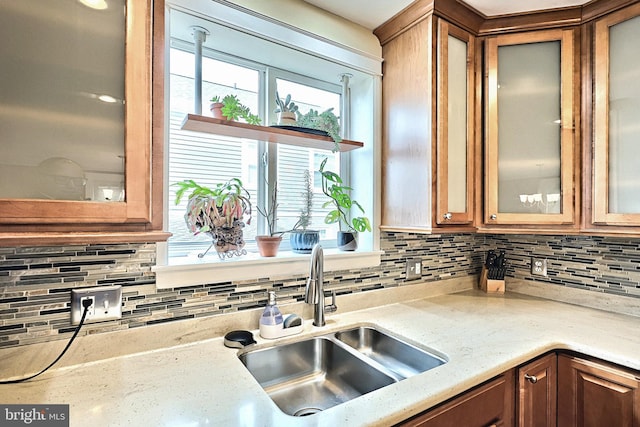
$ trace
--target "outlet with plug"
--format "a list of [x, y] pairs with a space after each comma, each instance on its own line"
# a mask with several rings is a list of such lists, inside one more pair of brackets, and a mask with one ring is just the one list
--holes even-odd
[[113, 320], [122, 318], [122, 287], [118, 285], [113, 286], [104, 286], [88, 288], [73, 289], [71, 292], [71, 324], [76, 325], [80, 323], [85, 306], [84, 301], [90, 301], [91, 303], [87, 309], [87, 314], [85, 318], [85, 323], [99, 322], [109, 320]]

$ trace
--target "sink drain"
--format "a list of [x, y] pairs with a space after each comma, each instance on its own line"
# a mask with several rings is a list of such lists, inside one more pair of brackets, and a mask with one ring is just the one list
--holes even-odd
[[302, 408], [294, 413], [293, 415], [297, 417], [300, 417], [312, 415], [318, 413], [322, 411], [322, 409], [316, 408]]

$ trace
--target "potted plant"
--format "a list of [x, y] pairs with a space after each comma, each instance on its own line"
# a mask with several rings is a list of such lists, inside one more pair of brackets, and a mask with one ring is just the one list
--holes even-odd
[[286, 97], [284, 102], [280, 97], [276, 90], [276, 104], [279, 106], [273, 111], [278, 114], [278, 125], [296, 125], [296, 114], [298, 110], [298, 106], [291, 100], [291, 96], [289, 93]]
[[297, 221], [290, 232], [290, 243], [292, 251], [296, 253], [311, 253], [314, 245], [319, 242], [319, 231], [307, 229], [311, 225], [313, 202], [313, 188], [311, 180], [311, 176], [308, 169], [304, 171], [304, 182], [305, 186], [304, 190], [301, 194], [303, 202]]
[[226, 120], [222, 113], [222, 108], [224, 105], [221, 101], [220, 96], [216, 95], [210, 99], [211, 104], [210, 105], [210, 110], [212, 114], [213, 117], [216, 118]]
[[256, 236], [256, 242], [260, 255], [264, 257], [272, 257], [276, 256], [282, 239], [282, 234], [286, 233], [276, 231], [277, 207], [278, 207], [277, 198], [277, 183], [273, 188], [270, 198], [264, 208], [257, 206], [258, 212], [266, 219], [268, 231], [268, 235], [260, 235]]
[[357, 249], [357, 232], [371, 231], [371, 227], [369, 219], [365, 216], [351, 217], [351, 209], [356, 206], [364, 215], [365, 211], [357, 201], [352, 199], [350, 195], [351, 187], [344, 185], [343, 181], [339, 175], [331, 171], [325, 170], [326, 163], [328, 159], [326, 157], [322, 162], [319, 169], [322, 179], [322, 192], [331, 199], [324, 203], [323, 207], [327, 207], [333, 205], [334, 209], [327, 213], [325, 219], [325, 223], [329, 224], [338, 223], [339, 229], [337, 238], [339, 250], [352, 251]]
[[249, 192], [244, 188], [241, 180], [234, 178], [224, 183], [220, 183], [212, 188], [200, 185], [192, 180], [186, 180], [173, 184], [179, 187], [176, 193], [175, 203], [179, 204], [186, 192], [190, 191], [186, 211], [184, 218], [188, 228], [193, 234], [206, 233], [210, 235], [216, 250], [220, 258], [246, 254], [243, 230], [245, 223], [250, 224], [252, 209]]
[[342, 140], [340, 133], [340, 126], [338, 117], [333, 112], [333, 107], [320, 113], [317, 110], [311, 109], [305, 114], [297, 113], [297, 126], [304, 127], [324, 131], [334, 140], [334, 147], [332, 151], [335, 152], [339, 151], [339, 144]]
[[219, 118], [224, 120], [235, 121], [243, 118], [248, 124], [259, 125], [262, 120], [256, 115], [252, 114], [249, 108], [240, 102], [239, 98], [235, 95], [226, 95], [221, 101], [219, 96], [215, 96], [210, 99], [212, 103], [210, 107], [214, 118]]

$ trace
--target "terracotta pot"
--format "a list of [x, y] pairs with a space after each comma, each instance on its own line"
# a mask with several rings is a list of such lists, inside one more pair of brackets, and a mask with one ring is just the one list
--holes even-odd
[[220, 102], [215, 102], [211, 104], [210, 105], [210, 110], [214, 118], [225, 120], [227, 120], [227, 119], [222, 113], [222, 108], [224, 104]]
[[282, 236], [256, 236], [256, 241], [259, 251], [260, 255], [264, 257], [276, 257], [280, 244], [282, 240]]
[[347, 232], [339, 231], [337, 235], [337, 245], [339, 250], [346, 251], [355, 251], [358, 246], [358, 240], [357, 242], [358, 232]]

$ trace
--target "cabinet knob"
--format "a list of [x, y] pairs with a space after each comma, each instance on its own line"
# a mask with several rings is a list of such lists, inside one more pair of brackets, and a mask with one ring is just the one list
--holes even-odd
[[533, 375], [525, 374], [524, 377], [526, 380], [533, 384], [537, 383], [538, 379], [537, 377]]
[[452, 214], [449, 212], [448, 212], [443, 215], [444, 220], [450, 220], [452, 218]]
[[495, 214], [491, 214], [490, 216], [490, 220], [495, 220], [497, 219], [497, 215]]

